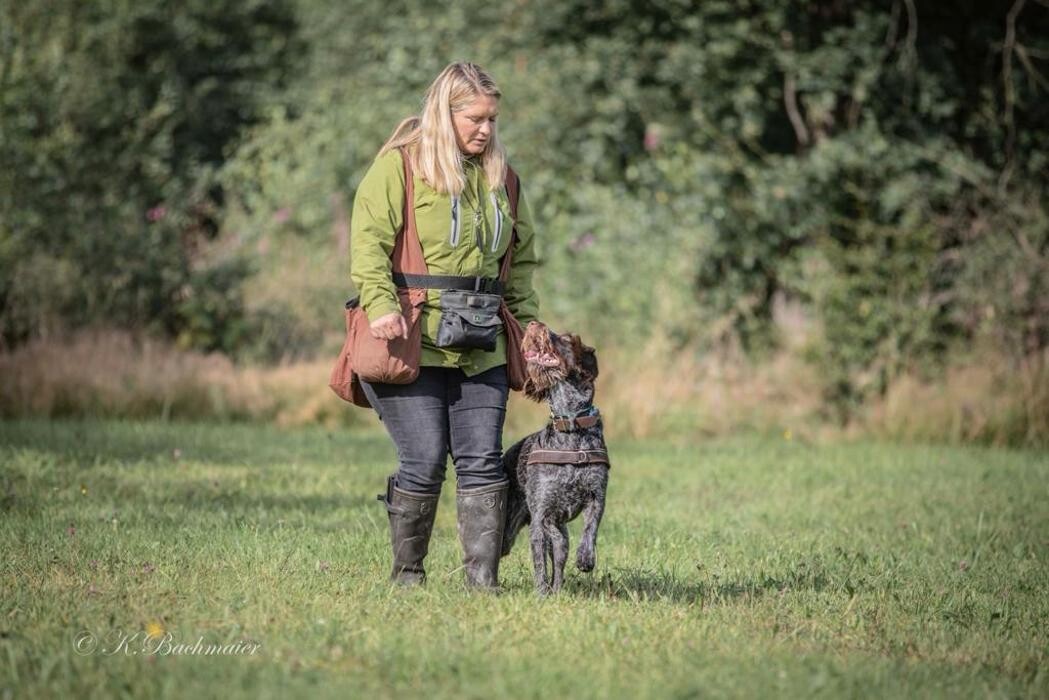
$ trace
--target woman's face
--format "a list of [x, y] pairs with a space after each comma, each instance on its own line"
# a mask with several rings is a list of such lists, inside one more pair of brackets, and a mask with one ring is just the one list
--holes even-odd
[[487, 148], [488, 144], [494, 136], [498, 111], [498, 100], [492, 96], [480, 95], [467, 106], [459, 111], [452, 113], [452, 119], [456, 134], [457, 143], [461, 152], [468, 156], [480, 154]]

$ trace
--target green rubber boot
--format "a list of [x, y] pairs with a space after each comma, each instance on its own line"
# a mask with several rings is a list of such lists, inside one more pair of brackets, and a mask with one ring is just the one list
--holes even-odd
[[465, 580], [468, 587], [496, 592], [499, 588], [498, 574], [506, 512], [509, 480], [469, 490], [457, 490], [457, 510], [458, 532], [464, 555]]
[[383, 501], [389, 516], [393, 563], [390, 581], [402, 585], [416, 585], [425, 583], [425, 573], [423, 562], [427, 554], [438, 502], [440, 494], [429, 494], [402, 490], [395, 485], [395, 474], [388, 477], [386, 493], [377, 495], [378, 500]]

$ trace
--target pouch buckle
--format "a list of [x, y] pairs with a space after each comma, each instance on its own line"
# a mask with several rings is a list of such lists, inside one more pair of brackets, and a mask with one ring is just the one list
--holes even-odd
[[477, 293], [496, 294], [501, 294], [498, 290], [500, 280], [493, 278], [488, 278], [481, 276], [475, 276], [473, 279], [473, 291]]

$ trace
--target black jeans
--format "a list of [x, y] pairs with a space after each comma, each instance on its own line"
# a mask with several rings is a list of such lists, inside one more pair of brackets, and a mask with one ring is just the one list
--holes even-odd
[[447, 457], [450, 453], [453, 459], [459, 490], [470, 489], [500, 482], [506, 479], [502, 464], [502, 435], [509, 389], [505, 365], [501, 365], [469, 378], [460, 368], [422, 367], [414, 383], [404, 385], [362, 382], [363, 390], [396, 445], [399, 462], [396, 483], [403, 490], [435, 494], [440, 492], [445, 476]]

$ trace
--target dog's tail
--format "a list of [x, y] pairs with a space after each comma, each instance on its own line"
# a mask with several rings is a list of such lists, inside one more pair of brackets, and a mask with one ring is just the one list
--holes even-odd
[[509, 554], [520, 531], [530, 520], [530, 514], [528, 509], [524, 491], [518, 477], [518, 462], [523, 441], [519, 441], [505, 452], [503, 458], [504, 469], [510, 482], [502, 544], [501, 557]]

